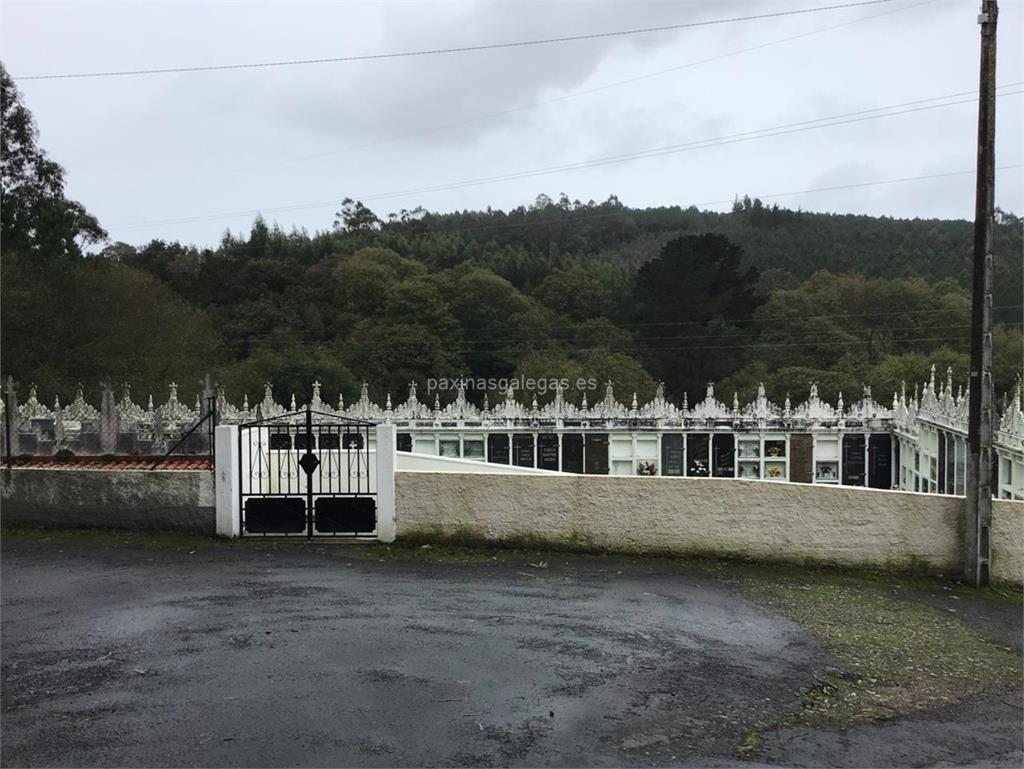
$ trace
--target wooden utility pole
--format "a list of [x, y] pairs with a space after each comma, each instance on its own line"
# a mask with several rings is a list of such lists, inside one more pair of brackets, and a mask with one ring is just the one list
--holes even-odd
[[990, 580], [990, 532], [992, 509], [993, 411], [992, 354], [992, 262], [994, 215], [995, 139], [996, 31], [998, 9], [997, 0], [983, 0], [978, 21], [981, 27], [981, 40], [976, 203], [974, 237], [967, 476], [965, 530], [965, 578], [973, 586], [988, 585]]

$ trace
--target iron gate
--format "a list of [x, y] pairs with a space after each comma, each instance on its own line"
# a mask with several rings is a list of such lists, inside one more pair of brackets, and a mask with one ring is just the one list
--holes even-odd
[[241, 536], [375, 537], [377, 508], [376, 453], [369, 448], [373, 423], [340, 417], [308, 408], [304, 410], [241, 424], [239, 428], [239, 473]]

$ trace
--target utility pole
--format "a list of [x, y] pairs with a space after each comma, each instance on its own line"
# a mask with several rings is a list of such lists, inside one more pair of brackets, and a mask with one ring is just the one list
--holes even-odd
[[990, 582], [990, 533], [992, 510], [993, 413], [992, 352], [992, 260], [994, 216], [995, 110], [997, 0], [983, 0], [978, 21], [981, 27], [981, 45], [977, 161], [977, 186], [974, 236], [967, 475], [965, 529], [965, 579], [974, 586], [985, 586]]

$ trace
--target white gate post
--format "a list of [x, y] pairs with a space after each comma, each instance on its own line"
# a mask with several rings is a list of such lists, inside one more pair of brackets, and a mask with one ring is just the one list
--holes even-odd
[[394, 541], [396, 537], [395, 504], [396, 429], [394, 424], [377, 424], [376, 429], [376, 470], [377, 492], [377, 537], [379, 541], [389, 543]]
[[240, 536], [239, 486], [240, 480], [240, 463], [238, 437], [239, 429], [237, 425], [220, 425], [215, 428], [215, 488], [216, 510], [216, 533], [221, 536], [236, 538]]

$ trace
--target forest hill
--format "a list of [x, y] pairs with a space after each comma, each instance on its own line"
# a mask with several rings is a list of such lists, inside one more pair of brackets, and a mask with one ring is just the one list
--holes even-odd
[[[65, 170], [38, 145], [36, 124], [6, 70], [0, 65], [5, 165], [0, 210], [0, 340], [3, 372], [36, 387], [46, 402], [84, 382], [133, 382], [139, 392], [152, 392], [174, 377], [188, 388], [210, 371], [236, 401], [269, 381], [276, 390], [309, 398], [311, 381], [353, 398], [362, 379], [373, 383], [375, 399], [434, 377], [517, 378], [613, 381], [617, 389], [649, 401], [659, 381], [676, 401], [703, 392], [709, 381], [749, 402], [761, 381], [776, 403], [816, 382], [823, 399], [869, 385], [877, 392], [894, 392], [902, 381], [923, 381], [932, 362], [963, 379], [968, 368], [970, 222], [908, 219], [797, 212], [744, 197], [725, 213], [674, 206], [632, 209], [613, 196], [601, 203], [540, 195], [532, 205], [511, 209], [438, 213], [419, 208], [383, 216], [348, 198], [322, 232], [286, 231], [256, 218], [247, 235], [229, 233], [212, 249], [156, 240], [144, 244], [110, 243], [98, 219], [65, 194]], [[1012, 390], [1021, 367], [1022, 220], [998, 211], [994, 237], [994, 383], [998, 395]], [[584, 393], [565, 394], [576, 406]]]
[[[971, 228], [965, 221], [907, 220], [790, 211], [744, 199], [728, 214], [677, 208], [631, 209], [613, 198], [600, 204], [540, 199], [530, 208], [438, 214], [418, 210], [380, 219], [362, 204], [347, 202], [331, 231], [286, 233], [257, 219], [247, 237], [228, 234], [215, 249], [154, 241], [139, 247], [116, 243], [85, 259], [45, 257], [5, 250], [2, 279], [4, 367], [49, 397], [82, 381], [132, 381], [145, 392], [174, 377], [192, 383], [212, 369], [234, 399], [270, 381], [276, 390], [306, 396], [313, 379], [354, 398], [363, 379], [374, 383], [376, 398], [437, 376], [596, 379], [649, 400], [659, 380], [676, 399], [702, 392], [709, 380], [749, 401], [761, 380], [773, 400], [804, 391], [812, 380], [830, 400], [868, 384], [877, 392], [893, 392], [902, 380], [923, 381], [932, 362], [966, 375], [970, 300], [967, 291]], [[996, 228], [995, 377], [997, 396], [1012, 390], [1020, 368], [1021, 262], [1021, 221], [1003, 213]]]

